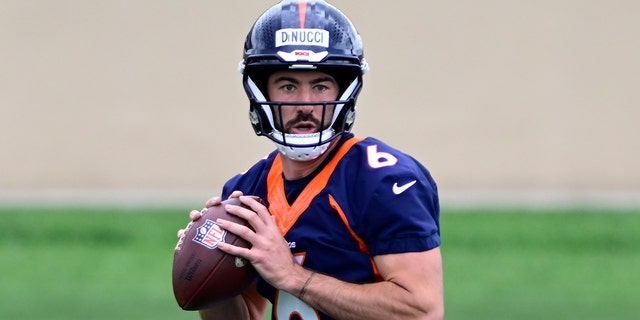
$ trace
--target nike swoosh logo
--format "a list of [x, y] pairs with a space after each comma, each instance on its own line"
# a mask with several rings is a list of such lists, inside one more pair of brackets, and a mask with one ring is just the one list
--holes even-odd
[[394, 194], [398, 195], [402, 193], [408, 189], [412, 186], [418, 181], [414, 180], [412, 181], [401, 186], [400, 186], [396, 183], [398, 182], [394, 183], [392, 190]]

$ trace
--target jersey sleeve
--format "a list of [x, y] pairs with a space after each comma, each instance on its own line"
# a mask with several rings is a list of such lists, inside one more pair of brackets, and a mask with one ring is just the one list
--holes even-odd
[[407, 252], [414, 252], [430, 250], [440, 245], [439, 212], [439, 203], [436, 183], [426, 168], [415, 159], [392, 148], [380, 143], [377, 150], [386, 154], [391, 158], [395, 158], [397, 162], [389, 162], [383, 166], [371, 166], [371, 149], [368, 156], [369, 165], [361, 172], [359, 179], [352, 193], [356, 206], [354, 210], [359, 221], [357, 227], [362, 238], [366, 242], [371, 255], [377, 255]]

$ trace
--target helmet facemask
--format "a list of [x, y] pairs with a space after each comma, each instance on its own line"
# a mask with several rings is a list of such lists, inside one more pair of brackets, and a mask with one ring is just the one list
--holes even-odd
[[[276, 143], [278, 150], [289, 158], [302, 161], [315, 159], [325, 152], [332, 141], [344, 133], [350, 131], [355, 119], [355, 105], [357, 95], [361, 87], [360, 77], [356, 77], [347, 88], [340, 90], [341, 94], [338, 100], [332, 101], [302, 102], [290, 102], [272, 101], [266, 97], [265, 88], [261, 89], [251, 77], [245, 75], [245, 89], [250, 99], [249, 118], [256, 134], [267, 137]], [[283, 110], [287, 108], [295, 108], [302, 105], [307, 106], [322, 106], [320, 114], [315, 117], [307, 117], [303, 114], [299, 114], [297, 119], [289, 120], [296, 123], [300, 120], [313, 121], [317, 129], [314, 133], [296, 134], [290, 133], [286, 123], [284, 123]]]

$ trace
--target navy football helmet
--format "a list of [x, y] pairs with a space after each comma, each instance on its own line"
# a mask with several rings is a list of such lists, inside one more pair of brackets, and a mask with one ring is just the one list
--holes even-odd
[[[249, 118], [257, 136], [265, 136], [275, 142], [280, 152], [291, 159], [304, 161], [317, 158], [327, 150], [330, 141], [351, 130], [355, 119], [355, 106], [358, 95], [362, 87], [362, 75], [369, 70], [363, 55], [363, 46], [360, 36], [351, 22], [341, 11], [324, 1], [307, 1], [285, 0], [265, 11], [255, 22], [246, 38], [243, 59], [240, 63], [239, 70], [243, 75], [243, 85], [250, 102]], [[285, 102], [271, 101], [267, 94], [266, 86], [269, 75], [276, 70], [316, 70], [332, 75], [341, 89], [337, 101], [301, 102]], [[324, 112], [334, 112], [331, 122], [322, 124], [319, 132], [311, 134], [291, 134], [276, 126], [275, 117], [280, 116], [280, 108], [286, 105], [324, 105]]]

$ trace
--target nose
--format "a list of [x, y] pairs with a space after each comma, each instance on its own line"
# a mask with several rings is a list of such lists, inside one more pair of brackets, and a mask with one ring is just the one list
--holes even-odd
[[[299, 91], [299, 94], [297, 98], [298, 102], [311, 102], [315, 101], [312, 90], [309, 88], [303, 88], [303, 89]], [[301, 112], [308, 113], [312, 111], [314, 106], [315, 105], [308, 104], [310, 105], [298, 105], [296, 106], [296, 110]]]
[[306, 86], [302, 86], [298, 92], [298, 101], [303, 102], [307, 102], [314, 101], [313, 91], [312, 88]]
[[314, 112], [314, 105], [296, 105], [295, 108], [297, 113], [309, 114]]

